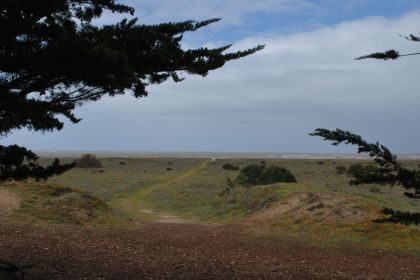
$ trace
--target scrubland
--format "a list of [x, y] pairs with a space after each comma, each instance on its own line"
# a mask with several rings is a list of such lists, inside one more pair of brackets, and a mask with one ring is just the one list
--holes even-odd
[[[281, 183], [248, 187], [237, 186], [225, 196], [220, 195], [227, 186], [227, 178], [234, 180], [239, 171], [222, 169], [223, 165], [229, 163], [242, 168], [250, 164], [261, 164], [261, 160], [233, 159], [129, 158], [101, 158], [102, 168], [76, 168], [62, 175], [43, 182], [8, 183], [2, 189], [14, 194], [13, 213], [8, 215], [6, 224], [23, 222], [41, 225], [78, 225], [115, 227], [122, 226], [133, 227], [142, 223], [161, 222], [172, 223], [196, 223], [218, 225], [237, 225], [247, 232], [257, 235], [297, 241], [313, 246], [331, 249], [350, 248], [357, 250], [381, 250], [420, 255], [420, 227], [374, 223], [383, 216], [380, 211], [384, 207], [407, 211], [420, 212], [420, 202], [403, 196], [403, 190], [399, 187], [369, 185], [351, 186], [347, 175], [337, 172], [337, 166], [348, 167], [358, 161], [337, 159], [318, 160], [304, 159], [264, 160], [266, 164], [286, 167], [296, 176], [297, 183]], [[404, 161], [405, 165], [416, 168], [419, 161]], [[369, 165], [370, 161], [359, 161]], [[51, 159], [42, 159], [46, 162]]]

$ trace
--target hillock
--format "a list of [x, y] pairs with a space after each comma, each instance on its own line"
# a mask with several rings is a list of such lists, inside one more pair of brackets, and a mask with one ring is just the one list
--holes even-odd
[[20, 216], [22, 220], [28, 219], [35, 221], [57, 224], [74, 224], [97, 223], [102, 223], [107, 222], [114, 217], [114, 212], [111, 208], [105, 201], [86, 191], [54, 184], [38, 182], [16, 182], [9, 186], [17, 192], [21, 198], [19, 206], [15, 209], [16, 215]]

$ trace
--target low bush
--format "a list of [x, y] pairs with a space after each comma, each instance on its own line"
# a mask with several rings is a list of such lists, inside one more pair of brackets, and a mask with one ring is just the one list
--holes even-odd
[[355, 177], [361, 177], [367, 174], [376, 172], [378, 168], [375, 166], [371, 165], [353, 164], [351, 165], [350, 165], [346, 172], [347, 174], [347, 175]]
[[223, 165], [222, 168], [226, 170], [237, 171], [240, 169], [239, 167], [234, 165], [230, 163], [227, 163]]
[[288, 169], [276, 166], [272, 166], [260, 165], [251, 164], [243, 168], [236, 179], [236, 183], [243, 185], [248, 187], [256, 185], [265, 185], [272, 184], [280, 182], [293, 183], [297, 182], [295, 177]]
[[97, 159], [95, 155], [89, 154], [84, 154], [86, 155], [82, 155], [81, 158], [76, 161], [76, 167], [81, 168], [100, 168], [102, 167], [102, 163]]

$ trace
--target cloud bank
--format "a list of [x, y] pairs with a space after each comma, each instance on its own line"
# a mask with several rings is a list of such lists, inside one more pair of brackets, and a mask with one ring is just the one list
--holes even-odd
[[[86, 105], [77, 113], [85, 119], [76, 126], [68, 125], [59, 133], [39, 135], [20, 131], [7, 138], [6, 142], [23, 144], [38, 150], [113, 150], [176, 151], [323, 152], [341, 152], [356, 151], [351, 147], [333, 147], [317, 138], [306, 136], [317, 127], [348, 129], [373, 141], [379, 140], [394, 151], [402, 153], [420, 153], [420, 132], [415, 129], [420, 119], [418, 108], [420, 101], [418, 90], [418, 64], [420, 57], [412, 57], [390, 62], [368, 60], [355, 62], [355, 57], [377, 51], [383, 51], [393, 48], [407, 53], [420, 50], [420, 45], [400, 38], [398, 34], [417, 33], [420, 29], [420, 19], [418, 13], [411, 13], [395, 19], [372, 17], [346, 22], [312, 31], [286, 35], [274, 34], [247, 38], [235, 44], [234, 49], [244, 49], [262, 43], [267, 46], [264, 50], [252, 56], [230, 63], [206, 77], [188, 77], [184, 82], [176, 84], [171, 82], [149, 88], [150, 96], [136, 101], [130, 96], [103, 99], [99, 102]], [[265, 8], [287, 10], [289, 1], [266, 1]], [[247, 1], [243, 9], [255, 9], [253, 1]], [[302, 0], [302, 9], [312, 9], [311, 5]], [[166, 11], [159, 10], [163, 18]]]

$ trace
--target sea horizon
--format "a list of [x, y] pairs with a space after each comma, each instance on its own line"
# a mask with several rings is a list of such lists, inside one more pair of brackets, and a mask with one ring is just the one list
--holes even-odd
[[[34, 152], [42, 157], [79, 157], [84, 154], [93, 154], [98, 157], [103, 158], [154, 158], [198, 158], [221, 159], [239, 159], [243, 158], [256, 159], [353, 159], [366, 160], [370, 159], [369, 155], [365, 153], [361, 154], [353, 153], [321, 153], [299, 152], [227, 152], [195, 151], [191, 152], [171, 151], [87, 151], [78, 150], [80, 151], [46, 151], [40, 150]], [[420, 154], [416, 154], [395, 154], [402, 159], [420, 159]]]

